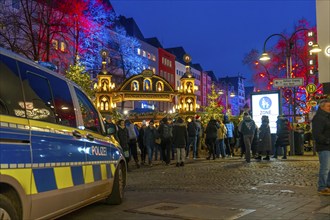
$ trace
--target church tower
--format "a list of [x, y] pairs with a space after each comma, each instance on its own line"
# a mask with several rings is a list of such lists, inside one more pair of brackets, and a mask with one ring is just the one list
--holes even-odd
[[116, 105], [112, 100], [112, 93], [110, 92], [114, 89], [115, 85], [116, 84], [111, 82], [112, 78], [112, 76], [106, 69], [106, 60], [108, 56], [108, 52], [106, 50], [102, 50], [101, 52], [102, 60], [102, 68], [97, 77], [97, 84], [94, 85], [96, 100], [96, 104], [97, 108], [103, 116], [110, 113], [112, 109], [116, 107]]
[[178, 99], [178, 103], [176, 107], [178, 109], [179, 113], [187, 114], [191, 115], [196, 113], [196, 109], [199, 108], [199, 107], [196, 102], [197, 97], [194, 92], [198, 90], [197, 86], [195, 86], [195, 79], [191, 72], [189, 64], [191, 61], [191, 57], [187, 54], [185, 54], [183, 58], [186, 64], [186, 70], [185, 74], [181, 77], [180, 82], [180, 86], [178, 92], [179, 92]]

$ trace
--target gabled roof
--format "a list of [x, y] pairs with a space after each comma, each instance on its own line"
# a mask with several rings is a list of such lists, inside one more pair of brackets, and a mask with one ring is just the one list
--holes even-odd
[[120, 24], [124, 27], [126, 31], [129, 36], [134, 37], [140, 40], [144, 41], [145, 39], [139, 27], [136, 23], [134, 19], [132, 18], [126, 18], [126, 17], [121, 15], [118, 19]]
[[210, 76], [212, 81], [215, 82], [217, 82], [218, 81], [213, 71], [205, 71], [208, 75], [209, 76]]
[[196, 69], [200, 71], [204, 71], [203, 70], [202, 66], [198, 63], [194, 64], [191, 65], [191, 66]]
[[162, 44], [160, 42], [157, 37], [154, 37], [150, 38], [145, 38], [144, 41], [157, 48], [163, 48]]
[[177, 61], [185, 65], [186, 65], [186, 64], [183, 59], [183, 57], [186, 53], [183, 47], [175, 47], [171, 48], [166, 48], [165, 50], [175, 55], [176, 57], [176, 61]]

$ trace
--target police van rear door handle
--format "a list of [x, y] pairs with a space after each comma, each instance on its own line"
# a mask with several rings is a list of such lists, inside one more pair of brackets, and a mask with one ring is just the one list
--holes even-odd
[[93, 141], [94, 140], [94, 136], [91, 134], [87, 134], [86, 137], [87, 139]]
[[79, 138], [79, 140], [82, 136], [80, 132], [76, 130], [75, 129], [72, 133], [74, 137]]

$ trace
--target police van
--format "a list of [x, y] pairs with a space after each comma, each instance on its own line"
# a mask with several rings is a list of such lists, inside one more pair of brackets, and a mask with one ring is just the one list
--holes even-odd
[[113, 137], [107, 134], [101, 116], [85, 93], [73, 83], [56, 73], [16, 54], [0, 48], [0, 219], [51, 219], [65, 214], [69, 212], [97, 201], [104, 200], [110, 204], [120, 204], [123, 199], [124, 190], [126, 183], [126, 163], [120, 147]]

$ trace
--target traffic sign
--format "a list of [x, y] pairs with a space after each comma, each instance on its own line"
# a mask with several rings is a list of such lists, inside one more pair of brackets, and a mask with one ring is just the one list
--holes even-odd
[[276, 87], [289, 87], [302, 86], [304, 81], [303, 78], [296, 77], [298, 78], [290, 78], [274, 79], [273, 82], [273, 86]]
[[315, 84], [311, 83], [309, 83], [306, 87], [306, 91], [310, 94], [311, 94], [315, 92], [317, 88]]
[[289, 98], [291, 97], [293, 93], [291, 89], [285, 89], [284, 92], [284, 97], [288, 99]]

